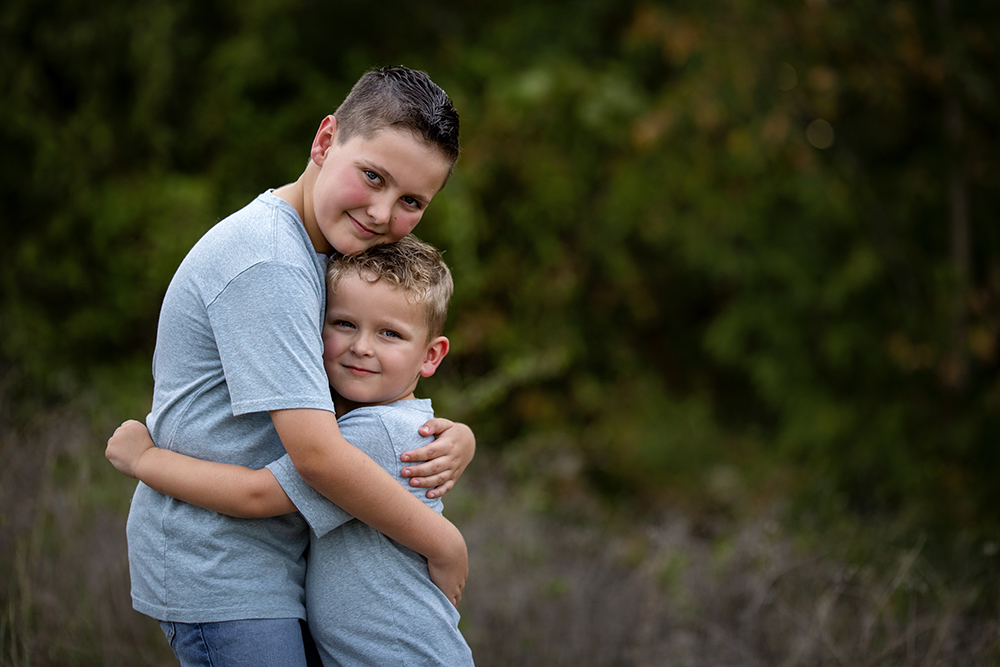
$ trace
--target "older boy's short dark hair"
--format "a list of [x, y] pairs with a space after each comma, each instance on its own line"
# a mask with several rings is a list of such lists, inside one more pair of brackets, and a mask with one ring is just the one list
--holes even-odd
[[358, 276], [363, 280], [370, 283], [385, 281], [395, 289], [402, 290], [410, 302], [422, 305], [424, 309], [424, 319], [428, 329], [428, 341], [443, 334], [449, 304], [454, 288], [450, 271], [435, 247], [418, 239], [411, 234], [394, 243], [376, 245], [363, 252], [352, 255], [343, 255], [336, 253], [331, 257], [327, 273], [327, 287], [330, 292], [336, 293], [339, 281], [345, 274]]
[[459, 116], [447, 94], [424, 72], [400, 66], [369, 70], [362, 76], [333, 115], [337, 118], [338, 142], [343, 143], [357, 134], [368, 139], [376, 132], [387, 127], [397, 127], [409, 129], [429, 144], [437, 147], [453, 165], [459, 157]]

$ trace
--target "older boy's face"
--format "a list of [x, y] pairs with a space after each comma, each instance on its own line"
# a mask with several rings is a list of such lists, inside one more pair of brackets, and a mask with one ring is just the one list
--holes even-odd
[[[411, 232], [420, 220], [426, 207], [444, 184], [451, 166], [439, 150], [419, 140], [408, 130], [388, 128], [380, 131], [370, 138], [355, 136], [342, 144], [336, 142], [336, 122], [332, 121], [330, 130], [324, 138], [322, 125], [316, 141], [326, 141], [318, 150], [315, 142], [311, 159], [321, 167], [313, 189], [312, 209], [316, 225], [332, 248], [344, 254], [357, 254], [376, 244], [394, 242]], [[316, 247], [321, 252], [331, 249]]]
[[408, 300], [404, 291], [394, 288], [384, 281], [369, 284], [354, 273], [347, 273], [340, 278], [336, 293], [328, 293], [327, 311], [323, 329], [324, 363], [331, 386], [344, 398], [359, 404], [378, 405], [413, 397], [413, 391], [432, 351], [428, 341], [423, 307]]

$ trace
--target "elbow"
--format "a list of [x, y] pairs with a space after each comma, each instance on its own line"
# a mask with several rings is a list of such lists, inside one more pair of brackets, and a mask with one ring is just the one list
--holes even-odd
[[233, 509], [231, 515], [237, 518], [246, 519], [257, 519], [275, 516], [273, 505], [267, 497], [262, 493], [249, 493], [243, 500], [240, 506]]
[[312, 451], [300, 452], [291, 458], [296, 471], [305, 482], [311, 486], [321, 479], [322, 472], [325, 468], [325, 459], [318, 450], [310, 450]]
[[263, 475], [258, 471], [242, 479], [240, 483], [240, 491], [234, 498], [230, 507], [226, 508], [224, 514], [243, 519], [256, 519], [272, 517], [292, 511], [280, 505], [277, 499], [279, 494], [284, 497], [280, 490], [276, 494], [275, 490], [280, 488], [271, 473], [265, 470]]

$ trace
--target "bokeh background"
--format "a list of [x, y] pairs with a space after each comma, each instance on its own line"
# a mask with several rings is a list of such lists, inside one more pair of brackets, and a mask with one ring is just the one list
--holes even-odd
[[146, 414], [151, 394], [150, 360], [160, 299], [175, 267], [202, 232], [263, 190], [297, 178], [315, 130], [366, 68], [396, 63], [425, 70], [450, 93], [462, 117], [463, 152], [455, 175], [417, 228], [418, 235], [443, 249], [458, 283], [448, 327], [453, 349], [441, 372], [422, 386], [440, 413], [474, 426], [478, 457], [445, 505], [468, 539], [472, 563], [461, 623], [480, 665], [983, 665], [1000, 662], [1000, 450], [1000, 96], [1000, 6], [990, 2], [804, 0], [467, 2], [457, 0], [363, 3], [305, 0], [4, 0], [0, 12], [0, 650], [4, 665], [171, 665], [174, 661], [155, 623], [130, 610], [123, 523], [134, 482], [116, 475], [103, 458], [104, 442], [121, 420]]

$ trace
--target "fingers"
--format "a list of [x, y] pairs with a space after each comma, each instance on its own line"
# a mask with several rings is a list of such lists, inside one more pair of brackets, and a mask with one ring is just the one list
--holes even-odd
[[429, 444], [414, 450], [404, 453], [401, 457], [401, 461], [405, 463], [414, 462], [423, 462], [430, 461], [441, 456], [445, 453], [443, 447], [439, 445], [439, 441], [435, 440]]
[[107, 442], [105, 457], [117, 471], [130, 477], [136, 478], [135, 467], [144, 450], [155, 446], [144, 423], [136, 420], [127, 420], [121, 424]]
[[[448, 476], [452, 473], [455, 466], [452, 457], [442, 456], [419, 464], [405, 467], [401, 472], [402, 476], [410, 478], [425, 478], [443, 474]], [[428, 486], [428, 484], [421, 483], [419, 486]]]
[[437, 498], [447, 493], [455, 484], [455, 480], [446, 473], [442, 473], [439, 475], [432, 475], [429, 477], [415, 477], [410, 480], [410, 486], [412, 486], [424, 489], [428, 489], [427, 498]]
[[[404, 468], [402, 472], [403, 477], [409, 477], [411, 486], [435, 490], [436, 492], [427, 494], [427, 498], [436, 498], [445, 494], [455, 485], [454, 470], [444, 470], [438, 473], [430, 471], [421, 471], [416, 468]], [[434, 463], [427, 463], [423, 466], [429, 466], [434, 465]]]
[[428, 490], [425, 496], [431, 499], [441, 497], [450, 491], [455, 486], [455, 480], [450, 479]]
[[[401, 455], [400, 459], [404, 463], [415, 463], [404, 468], [401, 473], [404, 478], [409, 478], [411, 487], [428, 488], [427, 498], [436, 498], [444, 495], [452, 489], [473, 456], [475, 447], [474, 436], [469, 428], [442, 418], [436, 418], [427, 422], [420, 428], [420, 432], [426, 435], [437, 433], [438, 437], [429, 444]], [[457, 426], [463, 427], [449, 430]]]
[[122, 437], [148, 435], [148, 432], [144, 423], [136, 420], [127, 420], [117, 427], [112, 437]]
[[466, 581], [464, 578], [457, 586], [457, 590], [450, 598], [453, 605], [457, 607], [461, 600], [465, 585]]
[[431, 579], [442, 591], [453, 605], [456, 606], [460, 603], [468, 574], [468, 567], [464, 566], [464, 572], [456, 572], [453, 570], [441, 569], [435, 566], [433, 562], [429, 562], [429, 572]]
[[439, 435], [453, 426], [454, 426], [454, 422], [443, 418], [435, 418], [430, 420], [420, 427], [419, 432], [422, 435]]

